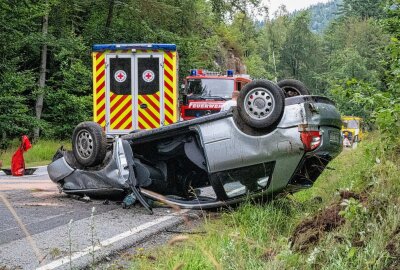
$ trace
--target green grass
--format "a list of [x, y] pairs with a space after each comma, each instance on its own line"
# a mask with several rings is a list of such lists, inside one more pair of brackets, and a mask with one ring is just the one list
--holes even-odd
[[[66, 141], [46, 140], [41, 140], [36, 143], [32, 144], [32, 148], [25, 152], [24, 155], [25, 162], [27, 167], [32, 167], [37, 166], [46, 165], [50, 163], [53, 156], [58, 148], [63, 145], [67, 148], [71, 149], [70, 142]], [[17, 149], [19, 145], [19, 140], [13, 140], [10, 147], [4, 151], [0, 153], [0, 158], [3, 162], [3, 168], [9, 168], [11, 163], [12, 156]]]
[[[220, 219], [206, 220], [204, 227], [206, 235], [188, 235], [185, 241], [172, 245], [167, 245], [152, 251], [150, 257], [145, 253], [137, 254], [132, 261], [132, 269], [383, 269], [390, 266], [395, 260], [387, 250], [387, 245], [394, 236], [395, 229], [400, 227], [400, 184], [398, 180], [400, 169], [398, 157], [388, 153], [378, 157], [373, 150], [378, 141], [371, 137], [354, 150], [346, 150], [329, 165], [335, 170], [326, 170], [311, 189], [281, 198], [264, 205], [245, 203], [233, 212], [224, 213]], [[353, 199], [346, 201], [341, 214], [345, 219], [345, 223], [335, 230], [324, 233], [320, 241], [304, 253], [293, 250], [290, 245], [290, 239], [296, 226], [302, 221], [313, 216], [321, 210], [334, 203], [340, 203], [339, 191], [348, 189], [368, 197], [368, 201], [362, 203]]]

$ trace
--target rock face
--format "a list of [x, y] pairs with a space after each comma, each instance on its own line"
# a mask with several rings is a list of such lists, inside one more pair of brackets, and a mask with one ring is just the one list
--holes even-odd
[[235, 56], [234, 52], [232, 49], [228, 49], [226, 63], [227, 70], [228, 69], [234, 70], [235, 73], [240, 74], [245, 74], [247, 73], [247, 69], [245, 65], [242, 61], [238, 56]]
[[225, 70], [229, 69], [234, 70], [235, 74], [245, 74], [247, 73], [247, 69], [245, 65], [238, 54], [232, 49], [227, 49], [222, 47], [219, 49], [220, 53], [215, 59], [214, 63], [217, 68], [221, 70]]

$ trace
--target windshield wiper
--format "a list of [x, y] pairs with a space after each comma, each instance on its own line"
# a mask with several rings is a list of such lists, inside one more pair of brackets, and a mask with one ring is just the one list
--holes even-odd
[[192, 95], [187, 97], [189, 98], [187, 99], [197, 100], [195, 99], [200, 100], [210, 100], [208, 99], [222, 100], [224, 101], [228, 99], [220, 96], [214, 95], [201, 95], [203, 96], [197, 95]]
[[207, 96], [207, 98], [215, 99], [220, 100], [228, 100], [225, 98], [220, 96], [214, 95], [216, 96]]
[[195, 100], [207, 100], [211, 99], [220, 100], [226, 100], [228, 99], [218, 96], [195, 96], [191, 95], [193, 96], [188, 96], [188, 99]]

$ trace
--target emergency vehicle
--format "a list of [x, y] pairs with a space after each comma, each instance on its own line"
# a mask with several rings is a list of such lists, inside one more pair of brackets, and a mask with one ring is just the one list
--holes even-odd
[[116, 135], [125, 134], [138, 129], [151, 129], [177, 122], [178, 118], [178, 79], [177, 68], [178, 56], [175, 44], [99, 44], [93, 46], [92, 58], [93, 62], [93, 99], [94, 121], [102, 127], [108, 135]]
[[343, 136], [349, 140], [351, 145], [354, 142], [358, 142], [362, 140], [363, 138], [363, 131], [362, 127], [363, 119], [359, 117], [351, 116], [342, 116], [342, 132]]
[[219, 112], [222, 106], [226, 101], [231, 99], [233, 91], [239, 91], [251, 80], [249, 75], [243, 74], [234, 75], [233, 70], [228, 70], [225, 76], [217, 72], [212, 72], [199, 69], [194, 69], [190, 71], [190, 76], [185, 78], [185, 87], [182, 102], [180, 106], [181, 116], [183, 120], [187, 120]]

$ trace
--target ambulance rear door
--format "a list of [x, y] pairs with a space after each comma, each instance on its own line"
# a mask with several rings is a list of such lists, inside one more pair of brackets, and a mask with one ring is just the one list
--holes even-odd
[[136, 55], [135, 69], [137, 72], [137, 77], [134, 88], [137, 89], [135, 104], [138, 104], [136, 112], [136, 124], [139, 129], [151, 129], [159, 127], [164, 123], [164, 90], [163, 85], [164, 79], [163, 56], [163, 52], [142, 53], [138, 52]]
[[125, 134], [136, 129], [150, 129], [158, 127], [163, 123], [164, 114], [163, 111], [163, 89], [162, 85], [163, 77], [163, 64], [162, 54], [158, 53], [139, 52], [135, 53], [107, 53], [105, 58], [106, 62], [106, 134]]

